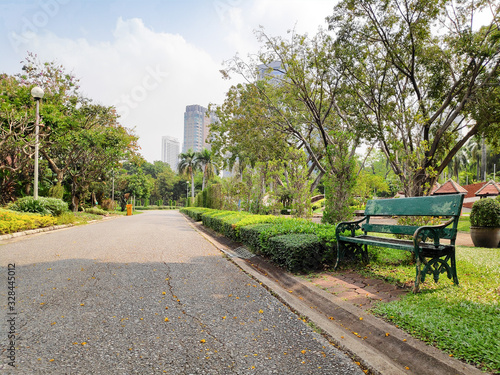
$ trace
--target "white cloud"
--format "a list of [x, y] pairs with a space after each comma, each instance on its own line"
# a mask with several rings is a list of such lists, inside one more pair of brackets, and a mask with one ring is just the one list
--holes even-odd
[[183, 133], [183, 115], [186, 105], [197, 104], [205, 106], [210, 102], [221, 102], [229, 84], [221, 80], [220, 67], [205, 51], [189, 43], [180, 35], [161, 33], [157, 33], [146, 27], [140, 19], [123, 20], [118, 18], [112, 41], [90, 43], [85, 39], [71, 40], [48, 33], [32, 38], [30, 49], [37, 52], [42, 61], [56, 60], [81, 79], [81, 89], [87, 96], [104, 105], [115, 105], [122, 116], [121, 123], [128, 127], [134, 127], [140, 138], [141, 152], [148, 161], [160, 160], [161, 136], [166, 135], [177, 137], [182, 141]]

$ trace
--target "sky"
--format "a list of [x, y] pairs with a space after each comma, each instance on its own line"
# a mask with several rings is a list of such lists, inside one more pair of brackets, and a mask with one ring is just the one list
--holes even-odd
[[259, 52], [259, 44], [253, 32], [262, 26], [268, 35], [285, 37], [287, 30], [294, 29], [300, 33], [315, 34], [320, 27], [327, 28], [325, 18], [332, 13], [335, 0], [96, 0], [0, 0], [0, 72], [13, 75], [21, 72], [22, 63], [28, 51], [36, 54], [41, 61], [56, 61], [80, 80], [80, 91], [96, 103], [117, 108], [121, 124], [131, 129], [139, 136], [140, 152], [149, 163], [161, 158], [161, 136], [171, 136], [183, 141], [184, 110], [187, 105], [197, 104], [207, 107], [209, 103], [221, 104], [229, 87], [239, 82], [235, 76], [232, 80], [223, 80], [220, 71], [223, 62], [232, 58], [237, 54], [243, 57]]

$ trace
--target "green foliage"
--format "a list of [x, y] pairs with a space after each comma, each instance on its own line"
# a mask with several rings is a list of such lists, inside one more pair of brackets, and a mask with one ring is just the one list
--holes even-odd
[[[366, 135], [378, 143], [387, 156], [394, 173], [400, 180], [406, 196], [424, 196], [468, 139], [477, 134], [483, 133], [492, 138], [498, 139], [498, 86], [499, 69], [497, 62], [500, 55], [498, 32], [498, 5], [488, 8], [484, 2], [465, 0], [458, 4], [452, 0], [423, 2], [418, 0], [408, 2], [399, 0], [377, 2], [360, 0], [344, 0], [337, 3], [332, 16], [328, 18], [330, 29], [335, 36], [334, 55], [346, 74], [341, 81], [359, 104], [353, 108], [353, 122], [365, 123]], [[491, 19], [479, 29], [471, 20], [485, 10]]]
[[106, 216], [108, 215], [108, 212], [102, 209], [100, 209], [96, 207], [85, 208], [85, 212], [90, 214]]
[[14, 203], [9, 205], [9, 209], [16, 211], [23, 212], [39, 213], [44, 215], [48, 215], [57, 216], [67, 211], [68, 211], [68, 204], [60, 199], [54, 198], [40, 197], [36, 200], [32, 197], [27, 196], [19, 199]]
[[323, 249], [320, 239], [314, 234], [290, 234], [272, 237], [269, 241], [269, 247], [268, 252], [272, 261], [278, 265], [285, 267], [292, 272], [317, 269], [322, 266], [323, 256]]
[[324, 198], [313, 203], [312, 206], [311, 205], [313, 211], [315, 211], [325, 206], [325, 204], [326, 200]]
[[57, 185], [52, 186], [49, 190], [49, 197], [60, 199], [62, 199], [64, 195], [65, 191], [65, 188], [59, 183], [55, 184]]
[[337, 140], [333, 144], [328, 146], [327, 151], [331, 165], [332, 173], [324, 176], [325, 194], [326, 203], [322, 219], [322, 222], [331, 224], [351, 219], [353, 210], [350, 207], [350, 201], [356, 181], [355, 167], [356, 167], [355, 161], [349, 157], [349, 143], [354, 134], [342, 134], [339, 132], [332, 132], [332, 136]]
[[475, 202], [472, 207], [470, 218], [471, 226], [478, 227], [500, 227], [500, 201], [490, 198], [486, 198]]
[[196, 221], [201, 221], [202, 219], [201, 215], [207, 212], [209, 212], [214, 211], [208, 208], [198, 207], [194, 208], [182, 208], [181, 207], [180, 212], [187, 215]]
[[239, 235], [240, 241], [249, 247], [252, 251], [256, 253], [260, 253], [260, 240], [261, 234], [270, 228], [272, 224], [268, 223], [262, 224], [250, 224], [243, 226], [239, 227]]
[[51, 226], [56, 225], [57, 219], [51, 216], [31, 213], [21, 213], [0, 209], [0, 234], [8, 234], [26, 230], [47, 227]]

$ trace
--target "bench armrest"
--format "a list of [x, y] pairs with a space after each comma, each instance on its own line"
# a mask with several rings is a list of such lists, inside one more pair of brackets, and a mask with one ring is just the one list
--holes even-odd
[[429, 238], [433, 239], [435, 247], [440, 245], [440, 239], [444, 237], [445, 232], [442, 230], [455, 221], [455, 218], [453, 218], [442, 224], [434, 226], [424, 226], [420, 227], [415, 231], [413, 237], [413, 241], [416, 248], [419, 242], [425, 242]]
[[361, 223], [367, 219], [366, 215], [365, 217], [362, 218], [358, 220], [350, 221], [346, 221], [338, 223], [335, 229], [335, 231], [337, 238], [343, 232], [347, 230], [351, 230], [351, 236], [353, 237], [355, 236], [355, 232], [357, 229], [361, 229], [360, 223]]

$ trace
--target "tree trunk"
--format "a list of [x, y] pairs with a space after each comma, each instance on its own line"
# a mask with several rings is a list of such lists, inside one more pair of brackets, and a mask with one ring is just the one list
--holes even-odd
[[486, 181], [486, 149], [485, 138], [483, 135], [482, 139], [481, 148], [481, 169], [479, 181]]
[[192, 173], [191, 176], [191, 197], [194, 198], [194, 173]]

